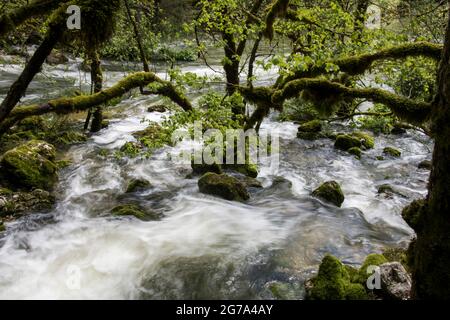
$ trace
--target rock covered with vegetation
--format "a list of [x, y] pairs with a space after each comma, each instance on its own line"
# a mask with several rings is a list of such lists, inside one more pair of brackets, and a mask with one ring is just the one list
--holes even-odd
[[202, 176], [198, 182], [199, 189], [202, 193], [216, 196], [232, 201], [244, 201], [249, 200], [250, 196], [244, 184], [237, 179], [231, 176], [225, 174], [207, 173], [203, 176]]
[[56, 151], [53, 146], [43, 141], [33, 140], [5, 153], [1, 158], [0, 163], [2, 170], [2, 175], [13, 185], [29, 189], [37, 188], [47, 190], [52, 190], [58, 178], [56, 159]]
[[342, 190], [340, 184], [335, 181], [328, 181], [330, 182], [326, 182], [319, 187], [313, 191], [312, 195], [315, 197], [322, 199], [335, 205], [338, 207], [341, 207], [345, 199], [345, 197]]

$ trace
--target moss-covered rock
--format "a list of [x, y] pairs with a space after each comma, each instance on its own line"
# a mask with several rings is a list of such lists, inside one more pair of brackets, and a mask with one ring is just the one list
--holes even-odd
[[341, 207], [345, 199], [345, 197], [341, 188], [339, 184], [335, 181], [330, 181], [321, 185], [320, 187], [313, 191], [312, 195], [315, 197], [325, 200], [339, 207]]
[[353, 147], [354, 148], [350, 148], [348, 151], [349, 154], [354, 155], [357, 159], [361, 159], [362, 154], [362, 150], [361, 149], [357, 147]]
[[354, 132], [353, 134], [352, 132], [352, 137], [359, 139], [361, 143], [363, 148], [367, 150], [368, 149], [373, 149], [375, 145], [375, 142], [374, 137], [367, 133], [361, 132]]
[[304, 140], [314, 140], [319, 139], [325, 137], [323, 136], [325, 135], [321, 134], [322, 128], [322, 124], [320, 120], [313, 120], [303, 124], [298, 128], [298, 132], [297, 137]]
[[418, 166], [419, 169], [427, 170], [431, 170], [432, 168], [432, 161], [428, 160], [423, 160], [425, 161], [420, 162]]
[[258, 170], [258, 166], [255, 164], [246, 163], [248, 164], [235, 164], [231, 165], [229, 164], [225, 164], [224, 163], [223, 168], [240, 173], [246, 176], [253, 178], [257, 178], [259, 174]]
[[339, 149], [340, 150], [347, 151], [352, 148], [361, 148], [362, 144], [361, 140], [357, 138], [347, 134], [342, 134], [344, 135], [338, 135], [336, 138], [335, 144], [335, 148]]
[[396, 193], [394, 189], [391, 185], [387, 184], [383, 184], [383, 185], [378, 186], [377, 190], [378, 192], [378, 194], [392, 194]]
[[383, 154], [385, 155], [397, 158], [401, 157], [401, 151], [398, 150], [398, 149], [391, 147], [386, 147], [385, 149], [384, 147]]
[[55, 164], [56, 152], [55, 148], [51, 145], [43, 141], [34, 140], [8, 151], [4, 154], [0, 161], [3, 176], [14, 186], [31, 189], [35, 188], [47, 190], [52, 190], [58, 178], [57, 171], [57, 165]]
[[34, 212], [46, 212], [52, 209], [55, 203], [55, 197], [50, 193], [44, 190], [36, 189], [31, 192], [14, 192], [10, 190], [4, 188], [0, 190], [0, 216], [19, 216], [25, 213]]
[[322, 131], [322, 124], [320, 120], [313, 120], [300, 125], [300, 127], [298, 129], [299, 132], [310, 132], [317, 133], [321, 131]]
[[141, 179], [134, 179], [129, 182], [129, 183], [126, 190], [126, 193], [131, 193], [143, 191], [148, 189], [151, 187], [151, 183], [149, 181]]
[[210, 172], [218, 174], [222, 174], [223, 173], [222, 166], [219, 164], [213, 163], [215, 164], [210, 165], [205, 163], [200, 164], [196, 164], [193, 158], [191, 161], [191, 167], [195, 175], [202, 175], [206, 173]]
[[365, 285], [370, 275], [370, 274], [367, 273], [369, 266], [379, 266], [389, 261], [381, 254], [372, 254], [368, 256], [367, 257], [359, 270], [357, 280], [356, 282], [361, 283], [359, 284]]
[[3, 222], [0, 221], [0, 232], [2, 232], [6, 231], [6, 228]]
[[207, 173], [201, 177], [198, 183], [199, 188], [202, 193], [221, 197], [227, 200], [234, 201], [243, 201], [248, 200], [250, 196], [244, 184], [237, 179], [225, 174]]
[[427, 209], [426, 208], [427, 204], [426, 199], [420, 199], [414, 201], [409, 205], [403, 209], [402, 214], [403, 219], [407, 222], [409, 226], [417, 232], [419, 232], [422, 226], [421, 219], [422, 221], [423, 216]]
[[119, 217], [132, 216], [140, 220], [147, 221], [151, 221], [160, 220], [161, 217], [157, 214], [153, 212], [149, 212], [146, 210], [137, 205], [131, 204], [126, 204], [115, 207], [111, 211], [111, 215]]
[[309, 290], [307, 290], [307, 298], [314, 300], [367, 300], [368, 296], [363, 285], [357, 283], [353, 283], [351, 278], [348, 272], [348, 268], [341, 263], [337, 258], [327, 254], [323, 260], [319, 268], [319, 272], [316, 278], [312, 279]]

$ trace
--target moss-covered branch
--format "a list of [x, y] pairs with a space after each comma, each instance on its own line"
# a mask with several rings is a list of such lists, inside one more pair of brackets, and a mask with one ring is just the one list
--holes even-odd
[[275, 0], [268, 10], [268, 13], [266, 17], [266, 27], [264, 31], [264, 36], [272, 40], [274, 35], [274, 28], [273, 26], [277, 17], [284, 15], [287, 12], [290, 0]]
[[83, 111], [102, 104], [121, 96], [135, 88], [142, 86], [146, 86], [152, 83], [158, 83], [158, 88], [154, 94], [160, 94], [168, 97], [187, 111], [192, 109], [190, 102], [180, 93], [176, 89], [171, 83], [160, 79], [154, 73], [148, 72], [139, 72], [130, 75], [112, 87], [92, 95], [86, 95], [69, 98], [61, 98], [52, 100], [44, 104], [18, 107], [13, 110], [10, 115], [0, 127], [0, 134], [6, 132], [9, 128], [22, 119], [32, 116], [41, 115], [49, 113], [66, 114]]
[[30, 19], [50, 12], [57, 7], [62, 3], [68, 2], [70, 0], [36, 0], [11, 12], [4, 14], [0, 15], [0, 37], [4, 36], [18, 26]]
[[371, 68], [374, 62], [392, 59], [404, 59], [408, 57], [417, 57], [419, 56], [432, 58], [438, 61], [441, 59], [442, 45], [426, 42], [417, 42], [415, 43], [409, 43], [381, 50], [375, 53], [369, 54], [364, 54], [346, 58], [339, 58], [334, 60], [330, 60], [329, 63], [318, 66], [312, 63], [306, 70], [298, 71], [292, 75], [279, 79], [276, 84], [277, 88], [281, 88], [287, 83], [296, 79], [307, 78], [313, 78], [323, 74], [327, 73], [326, 65], [331, 64], [338, 66], [340, 71], [352, 75], [359, 75], [364, 73]]
[[319, 99], [324, 98], [328, 98], [332, 96], [339, 98], [361, 98], [386, 105], [399, 117], [413, 124], [420, 124], [428, 119], [431, 111], [431, 104], [424, 102], [415, 101], [378, 88], [350, 88], [338, 83], [322, 79], [310, 79], [306, 78], [289, 82], [282, 90], [278, 90], [272, 97], [272, 102], [277, 105], [281, 104], [287, 99], [298, 96], [303, 90], [308, 90]]

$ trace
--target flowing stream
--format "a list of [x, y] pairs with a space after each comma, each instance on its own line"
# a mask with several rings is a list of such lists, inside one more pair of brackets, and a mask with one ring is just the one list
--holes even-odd
[[[387, 247], [406, 247], [414, 233], [401, 218], [401, 209], [412, 200], [425, 196], [429, 172], [417, 169], [418, 163], [431, 157], [432, 142], [426, 137], [413, 132], [400, 136], [377, 136], [375, 148], [364, 155], [361, 161], [334, 149], [332, 140], [303, 141], [296, 138], [297, 125], [277, 122], [274, 115], [265, 121], [261, 130], [280, 134], [280, 166], [275, 170], [267, 166], [261, 166], [259, 178], [265, 189], [251, 189], [251, 200], [245, 203], [231, 202], [199, 193], [196, 178], [186, 178], [191, 171], [190, 166], [176, 163], [167, 159], [172, 147], [163, 148], [148, 159], [142, 158], [117, 160], [114, 156], [103, 156], [100, 150], [108, 149], [112, 152], [128, 141], [134, 141], [132, 133], [147, 127], [143, 120], [161, 121], [168, 114], [148, 113], [146, 108], [158, 98], [143, 96], [123, 101], [115, 110], [120, 110], [120, 116], [114, 118], [108, 128], [91, 137], [88, 142], [71, 148], [66, 155], [74, 164], [61, 172], [57, 193], [58, 200], [55, 210], [46, 214], [31, 214], [7, 225], [7, 231], [0, 236], [0, 298], [55, 299], [248, 299], [274, 298], [270, 289], [275, 284], [283, 285], [286, 298], [299, 299], [304, 297], [303, 282], [313, 274], [324, 255], [330, 252], [349, 264], [360, 265], [367, 254], [378, 252]], [[88, 84], [85, 74], [79, 71], [74, 61], [66, 70], [46, 66], [45, 76], [41, 76], [33, 83], [26, 100], [42, 99], [59, 95], [64, 87]], [[144, 222], [133, 218], [112, 217], [107, 213], [119, 203], [135, 203], [164, 215], [161, 221]], [[336, 208], [311, 197], [310, 192], [328, 179], [340, 182], [346, 197], [342, 208]], [[21, 70], [20, 66], [0, 65], [0, 94], [4, 96], [6, 90]], [[123, 195], [131, 178], [146, 178], [153, 186], [147, 191], [131, 195]], [[395, 146], [403, 152], [400, 159], [379, 161], [375, 159], [386, 146]], [[399, 192], [389, 197], [377, 194], [377, 186], [389, 183]], [[106, 76], [108, 86], [114, 83], [125, 74], [109, 66]], [[183, 65], [183, 70], [204, 74], [209, 70], [193, 63]], [[261, 83], [272, 82], [273, 75], [268, 75]], [[180, 150], [186, 146], [182, 144], [176, 147]]]

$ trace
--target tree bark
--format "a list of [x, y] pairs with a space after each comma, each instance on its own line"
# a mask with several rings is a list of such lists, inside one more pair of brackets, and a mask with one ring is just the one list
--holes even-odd
[[416, 299], [450, 299], [450, 182], [450, 78], [450, 19], [446, 34], [446, 38], [438, 76], [439, 91], [432, 108], [432, 132], [435, 139], [435, 146], [433, 156], [433, 165], [429, 183], [429, 194], [423, 205], [416, 213], [418, 222], [416, 228], [417, 237], [411, 246], [410, 253], [413, 277], [413, 294]]

